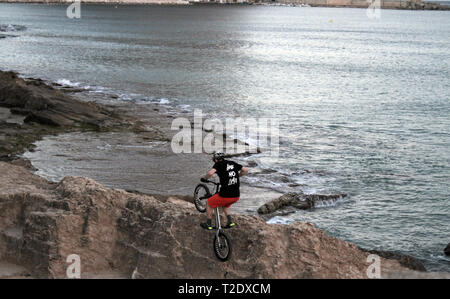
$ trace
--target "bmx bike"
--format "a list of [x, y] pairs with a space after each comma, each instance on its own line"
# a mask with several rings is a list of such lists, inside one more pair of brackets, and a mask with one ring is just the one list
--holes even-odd
[[[219, 209], [218, 207], [214, 208], [215, 221], [215, 225], [212, 229], [216, 230], [215, 235], [213, 242], [213, 249], [216, 256], [220, 261], [224, 262], [228, 260], [231, 256], [232, 252], [232, 244], [230, 238], [224, 233], [221, 225]], [[212, 195], [207, 185], [205, 184], [198, 184], [195, 189], [194, 194], [194, 202], [196, 209], [203, 214], [206, 210], [207, 201]], [[215, 194], [219, 192], [220, 187], [220, 183], [215, 182], [207, 180], [205, 183], [215, 184]]]

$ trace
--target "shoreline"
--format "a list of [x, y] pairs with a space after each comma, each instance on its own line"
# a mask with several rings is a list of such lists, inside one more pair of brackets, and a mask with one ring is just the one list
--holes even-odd
[[[358, 0], [339, 0], [335, 1], [329, 0], [321, 1], [317, 0], [298, 0], [274, 2], [255, 2], [251, 1], [231, 2], [226, 2], [226, 0], [222, 3], [218, 2], [196, 1], [188, 0], [169, 0], [165, 1], [151, 0], [135, 0], [125, 1], [121, 0], [113, 1], [83, 0], [80, 2], [84, 5], [127, 6], [127, 5], [158, 6], [235, 6], [255, 6], [278, 7], [312, 7], [335, 8], [351, 8], [368, 9], [369, 5], [366, 1]], [[435, 2], [425, 2], [411, 0], [407, 1], [397, 1], [387, 2], [381, 1], [380, 8], [384, 10], [429, 10], [450, 11], [450, 5], [445, 5]], [[44, 4], [51, 5], [69, 5], [75, 1], [50, 0], [48, 1], [43, 0], [0, 0], [0, 3]]]
[[[0, 246], [0, 262], [11, 262], [15, 265], [20, 265], [20, 269], [26, 268], [26, 263], [23, 262], [28, 260], [32, 254], [29, 250], [37, 250], [42, 253], [43, 247], [39, 246], [33, 249], [22, 248], [21, 242], [18, 238], [27, 234], [26, 230], [16, 236], [14, 232], [18, 229], [23, 230], [22, 224], [20, 224], [19, 228], [15, 228], [19, 221], [32, 221], [32, 214], [25, 215], [22, 220], [17, 219], [13, 219], [16, 212], [16, 208], [10, 208], [14, 207], [18, 204], [19, 206], [26, 205], [31, 205], [27, 213], [32, 212], [34, 208], [44, 212], [48, 209], [48, 213], [55, 213], [50, 210], [53, 209], [62, 209], [67, 211], [60, 215], [61, 221], [65, 221], [63, 216], [69, 212], [76, 216], [78, 212], [72, 208], [81, 204], [80, 200], [85, 196], [84, 194], [93, 194], [88, 196], [94, 196], [99, 192], [105, 194], [106, 198], [112, 197], [117, 198], [118, 202], [114, 201], [111, 202], [112, 205], [117, 205], [122, 202], [127, 198], [133, 198], [133, 200], [145, 201], [146, 203], [156, 207], [160, 205], [173, 204], [177, 205], [176, 209], [181, 209], [187, 213], [191, 214], [191, 218], [195, 218], [195, 221], [199, 221], [199, 216], [203, 216], [196, 213], [192, 214], [193, 210], [193, 205], [189, 202], [190, 198], [183, 198], [175, 196], [166, 195], [162, 195], [158, 198], [149, 194], [129, 193], [125, 191], [117, 189], [109, 189], [102, 186], [92, 180], [80, 177], [76, 178], [72, 177], [67, 177], [59, 182], [50, 182], [32, 173], [32, 169], [23, 160], [18, 163], [17, 154], [20, 151], [11, 152], [10, 159], [5, 160], [9, 163], [0, 162], [0, 166], [5, 170], [9, 168], [9, 171], [2, 171], [2, 175], [0, 175], [0, 180], [4, 181], [2, 184], [3, 188], [0, 192], [0, 203], [3, 221], [0, 227], [0, 239], [3, 238], [7, 245], [6, 249]], [[312, 225], [300, 222], [289, 226], [272, 224], [265, 224], [265, 222], [260, 216], [249, 216], [237, 215], [238, 222], [243, 223], [257, 221], [259, 225], [263, 225], [263, 230], [272, 230], [276, 228], [277, 233], [284, 234], [284, 231], [295, 229], [295, 227], [303, 227], [305, 224], [312, 235], [320, 234], [330, 242], [327, 238], [331, 238], [340, 244], [349, 244], [352, 251], [358, 252], [358, 255], [365, 256], [374, 251], [358, 248], [354, 244], [342, 241], [332, 237], [326, 236], [324, 232], [316, 228], [312, 229]], [[399, 272], [404, 272], [408, 269], [412, 269], [416, 271], [426, 271], [422, 264], [416, 260], [405, 255], [397, 254], [383, 254], [379, 252], [386, 261], [387, 269], [391, 269], [391, 271], [387, 270], [385, 272], [391, 274]], [[23, 124], [12, 123], [8, 121], [12, 121], [17, 122], [17, 118], [13, 118], [9, 117], [5, 120], [1, 121], [0, 129], [8, 128], [13, 131], [20, 127], [20, 126], [31, 127], [35, 126], [34, 130], [43, 126], [49, 126], [48, 120], [52, 118], [52, 113], [45, 114], [48, 118], [44, 118], [38, 114], [31, 118], [30, 115], [36, 114], [36, 111], [30, 110], [23, 120]], [[80, 104], [78, 100], [59, 91], [49, 86], [38, 79], [31, 79], [27, 82], [32, 86], [27, 86], [33, 89], [38, 86], [38, 91], [44, 92], [44, 94], [48, 96], [56, 92], [56, 95], [65, 99], [61, 105], [69, 105], [74, 104], [67, 99], [71, 98], [75, 102], [77, 107], [95, 107], [88, 103]], [[354, 278], [358, 277], [361, 278], [362, 273], [358, 274], [353, 274], [342, 272], [323, 274], [317, 268], [317, 273], [312, 276], [315, 277], [331, 277], [340, 278], [349, 277]], [[14, 106], [14, 103], [9, 102], [5, 104], [5, 98], [4, 94], [0, 94], [0, 106], [5, 107], [5, 105], [16, 114], [20, 112], [19, 116], [23, 117], [27, 109], [32, 109], [28, 106], [24, 104], [23, 110], [17, 110], [18, 108]], [[69, 132], [86, 129], [77, 125], [77, 123], [62, 125], [60, 125], [65, 123], [63, 122], [58, 126], [62, 127], [57, 131], [49, 131], [53, 134], [61, 134], [65, 129]], [[33, 277], [61, 277], [61, 272], [56, 271], [57, 275], [47, 273], [45, 269], [31, 269], [33, 270], [28, 269]], [[23, 84], [22, 79], [18, 79], [11, 73], [0, 72], [0, 80], [5, 80], [5, 78], [9, 78], [13, 81], [9, 87], [14, 89], [15, 81], [18, 85], [18, 86], [23, 88]], [[126, 117], [126, 123], [129, 126], [124, 130], [131, 130], [135, 131], [138, 129], [140, 133], [146, 131], [141, 127], [137, 126], [138, 119], [132, 120]], [[108, 220], [108, 224], [97, 223], [95, 222], [90, 224], [93, 228], [102, 225], [104, 226], [97, 228], [103, 231], [105, 228], [112, 229], [111, 225], [115, 227], [115, 221]], [[84, 188], [87, 186], [92, 186], [93, 191], [79, 191], [82, 197], [71, 198], [74, 193], [67, 190], [77, 190], [80, 188]], [[33, 135], [37, 138], [34, 141], [29, 139], [29, 143], [23, 144], [22, 150], [32, 146], [36, 140], [44, 136], [50, 132], [45, 131], [42, 135]], [[293, 273], [276, 274], [270, 274], [267, 271], [267, 274], [263, 274], [263, 277], [279, 277], [297, 277], [295, 276], [291, 276]], [[118, 128], [113, 126], [109, 127], [107, 126], [95, 130], [100, 134], [104, 134], [111, 130], [117, 129]], [[70, 250], [74, 249], [70, 246], [79, 246], [75, 244], [60, 244], [64, 240], [54, 240], [58, 246], [69, 246]], [[61, 191], [60, 199], [51, 199], [55, 191], [61, 189], [61, 188], [67, 191]], [[121, 269], [121, 273], [125, 272], [126, 274], [124, 278], [129, 277], [129, 270], [127, 266], [116, 266]], [[105, 213], [102, 208], [98, 198], [93, 198], [96, 205], [100, 205], [97, 209], [98, 213]], [[100, 268], [104, 271], [104, 265], [93, 265], [91, 271], [98, 272]], [[96, 104], [97, 109], [105, 109], [104, 113], [112, 118], [114, 116], [107, 113], [106, 106], [102, 108], [100, 104]], [[176, 213], [170, 217], [175, 217], [177, 223], [182, 223], [189, 220], [185, 219], [181, 221], [176, 218], [180, 215]], [[55, 265], [50, 265], [49, 267], [58, 268], [62, 266], [60, 261], [56, 261]], [[77, 111], [71, 110], [71, 120], [76, 119]], [[352, 262], [355, 266], [355, 262], [360, 268], [366, 261], [354, 261]], [[112, 269], [108, 269], [111, 271], [104, 275], [119, 275]], [[240, 238], [241, 242], [245, 242], [250, 236], [235, 237]], [[10, 250], [19, 250], [22, 254], [11, 254]], [[181, 226], [192, 229], [193, 225], [191, 224], [187, 225], [181, 224]], [[124, 254], [127, 255], [127, 250], [122, 248], [120, 254]], [[71, 233], [78, 230], [76, 227], [65, 233]], [[66, 201], [72, 202], [66, 207], [65, 205], [61, 206]], [[61, 111], [62, 108], [53, 107], [54, 111]], [[149, 272], [147, 272], [146, 277], [155, 277]], [[0, 88], [3, 93], [9, 88]], [[294, 242], [303, 242], [302, 237]], [[144, 265], [139, 266], [139, 261], [137, 268], [141, 269]], [[95, 241], [89, 237], [90, 242], [95, 243]], [[236, 273], [236, 277], [243, 277], [239, 275], [243, 275]], [[131, 227], [125, 229], [125, 234], [128, 229], [134, 229]], [[19, 260], [11, 255], [20, 257]], [[29, 95], [22, 99], [29, 99]], [[179, 273], [180, 277], [184, 277], [183, 274]], [[171, 266], [163, 264], [162, 267]], [[93, 131], [93, 128], [88, 128], [88, 130]], [[47, 217], [55, 217], [51, 214]], [[51, 229], [48, 226], [45, 230]], [[75, 128], [70, 126], [75, 124]], [[145, 272], [145, 270], [140, 270], [140, 272]], [[299, 276], [305, 278], [309, 276]], [[113, 217], [111, 214], [107, 217]], [[292, 261], [286, 260], [287, 263]], [[0, 81], [0, 85], [4, 82]], [[121, 128], [122, 132], [125, 128]], [[27, 169], [23, 169], [24, 165]], [[255, 273], [252, 275], [260, 275]], [[106, 120], [102, 119], [103, 123]], [[313, 230], [311, 232], [309, 227]], [[61, 118], [57, 118], [62, 121]], [[1, 233], [3, 230], [3, 236]], [[270, 236], [276, 238], [276, 236]], [[322, 257], [325, 259], [328, 257]], [[25, 122], [24, 120], [28, 118]]]

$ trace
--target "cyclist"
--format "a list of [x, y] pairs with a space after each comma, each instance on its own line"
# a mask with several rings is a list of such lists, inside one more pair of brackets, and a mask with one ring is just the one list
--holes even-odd
[[210, 230], [213, 229], [212, 226], [213, 209], [217, 207], [223, 207], [227, 218], [227, 225], [224, 227], [229, 228], [235, 226], [235, 224], [232, 220], [230, 213], [230, 206], [239, 200], [240, 192], [239, 188], [240, 184], [239, 177], [247, 174], [249, 169], [233, 161], [225, 160], [224, 154], [221, 152], [217, 152], [213, 154], [213, 160], [215, 163], [211, 170], [200, 180], [204, 182], [210, 178], [215, 174], [219, 176], [221, 188], [219, 192], [208, 199], [207, 204], [207, 221], [200, 224], [203, 228]]

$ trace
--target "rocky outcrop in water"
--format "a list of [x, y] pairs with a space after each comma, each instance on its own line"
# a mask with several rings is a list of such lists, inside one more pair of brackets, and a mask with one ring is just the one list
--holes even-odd
[[[331, 237], [311, 224], [299, 222], [289, 226], [266, 224], [262, 218], [255, 216], [236, 216], [237, 227], [227, 231], [233, 242], [233, 255], [230, 261], [223, 263], [215, 258], [212, 248], [213, 233], [204, 230], [198, 225], [204, 216], [199, 214], [191, 203], [175, 198], [158, 199], [151, 196], [106, 188], [90, 179], [79, 177], [67, 177], [58, 183], [52, 183], [30, 173], [22, 167], [0, 161], [0, 265], [15, 265], [21, 274], [42, 278], [65, 278], [68, 264], [66, 260], [69, 255], [78, 254], [81, 260], [82, 277], [201, 278], [366, 278], [367, 260], [369, 253], [350, 243]], [[397, 260], [381, 257], [381, 270], [383, 274], [410, 271]]]
[[326, 204], [334, 202], [338, 200], [347, 196], [346, 194], [321, 195], [319, 194], [310, 194], [306, 195], [302, 193], [287, 193], [265, 204], [258, 208], [258, 213], [262, 215], [266, 218], [270, 218], [274, 216], [280, 215], [284, 215], [292, 213], [299, 209], [302, 210], [310, 209], [320, 204]]
[[450, 243], [449, 243], [444, 250], [444, 253], [449, 256], [450, 256]]
[[76, 99], [46, 84], [40, 79], [25, 80], [18, 77], [16, 73], [12, 72], [0, 72], [0, 106], [5, 107], [10, 109], [12, 113], [23, 115], [25, 116], [24, 122], [33, 122], [45, 125], [61, 127], [71, 127], [75, 126], [88, 127], [99, 129], [111, 126], [119, 118], [110, 111], [104, 107], [91, 102], [84, 102]]

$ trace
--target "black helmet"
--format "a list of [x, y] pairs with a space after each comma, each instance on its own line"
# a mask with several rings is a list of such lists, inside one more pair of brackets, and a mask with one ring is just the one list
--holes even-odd
[[217, 160], [218, 161], [222, 161], [225, 157], [224, 153], [220, 151], [217, 151], [213, 153], [212, 161], [213, 159], [213, 161]]

